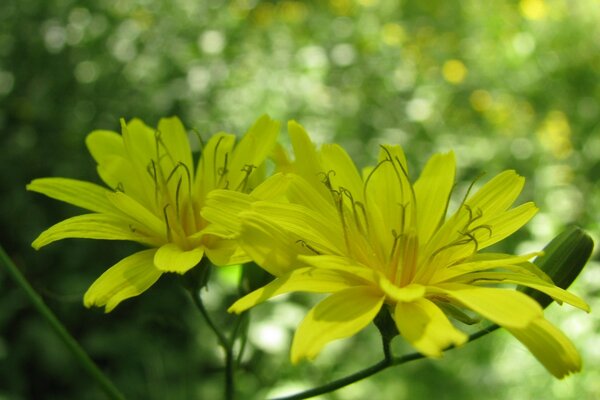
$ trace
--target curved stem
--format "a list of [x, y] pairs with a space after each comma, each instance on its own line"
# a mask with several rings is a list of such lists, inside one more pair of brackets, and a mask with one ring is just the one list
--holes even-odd
[[234, 380], [234, 368], [235, 366], [233, 352], [233, 343], [236, 337], [232, 335], [232, 341], [228, 340], [226, 336], [219, 329], [211, 318], [202, 301], [199, 290], [190, 290], [190, 294], [194, 303], [201, 313], [206, 322], [217, 338], [218, 342], [225, 352], [225, 400], [233, 400], [235, 391]]
[[[371, 376], [389, 367], [396, 366], [427, 357], [420, 353], [413, 353], [398, 357], [392, 357], [389, 346], [390, 341], [384, 339], [384, 353], [385, 359], [365, 369], [318, 387], [313, 388], [296, 394], [277, 398], [272, 400], [298, 400], [307, 399], [322, 394], [331, 392]], [[498, 329], [499, 325], [493, 325], [469, 336], [468, 342], [475, 340]], [[454, 346], [450, 346], [445, 351], [455, 348]]]
[[1, 262], [7, 269], [9, 273], [15, 280], [19, 286], [23, 289], [35, 308], [49, 324], [55, 332], [79, 362], [80, 364], [97, 383], [110, 399], [125, 400], [124, 396], [104, 374], [74, 338], [70, 334], [64, 326], [49, 308], [8, 256], [0, 245], [0, 258]]

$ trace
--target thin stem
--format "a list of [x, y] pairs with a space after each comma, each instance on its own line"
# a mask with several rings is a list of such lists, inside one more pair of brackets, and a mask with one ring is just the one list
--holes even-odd
[[[390, 367], [404, 364], [413, 361], [427, 357], [420, 353], [413, 353], [398, 357], [393, 357], [389, 347], [390, 341], [383, 338], [385, 359], [365, 369], [318, 387], [307, 390], [293, 395], [277, 398], [272, 400], [298, 400], [307, 399], [322, 394], [331, 392], [339, 389], [371, 376]], [[499, 325], [493, 325], [469, 336], [469, 342], [479, 338], [498, 329]], [[454, 346], [450, 346], [445, 351], [455, 348]]]
[[17, 283], [24, 291], [36, 310], [40, 313], [82, 366], [110, 399], [125, 400], [124, 396], [104, 374], [74, 338], [70, 334], [64, 326], [49, 308], [12, 261], [0, 245], [0, 260]]
[[233, 343], [235, 340], [235, 335], [230, 342], [227, 338], [216, 325], [210, 316], [202, 301], [199, 290], [190, 290], [190, 294], [194, 303], [201, 313], [203, 317], [217, 338], [218, 342], [225, 352], [225, 400], [233, 400], [235, 392], [234, 379], [234, 368], [235, 366], [233, 352]]

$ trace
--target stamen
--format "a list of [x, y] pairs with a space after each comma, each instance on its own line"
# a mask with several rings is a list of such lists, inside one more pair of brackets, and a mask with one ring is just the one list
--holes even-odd
[[115, 190], [115, 191], [124, 193], [125, 191], [124, 186], [122, 182], [119, 182], [116, 187]]
[[306, 248], [308, 249], [317, 255], [321, 255], [321, 253], [314, 248], [314, 247], [310, 245], [305, 241], [301, 239], [300, 239], [296, 241], [296, 244], [300, 244], [301, 246]]
[[156, 164], [154, 160], [151, 160], [150, 164], [147, 166], [147, 170], [149, 174], [153, 180], [155, 188], [155, 202], [158, 207], [159, 199], [159, 190], [160, 192], [157, 173]]
[[236, 189], [236, 191], [245, 191], [248, 182], [251, 174], [254, 169], [257, 168], [255, 165], [247, 164], [240, 170], [246, 174]]
[[322, 182], [329, 190], [333, 190], [331, 182], [331, 176], [336, 176], [336, 174], [334, 170], [330, 170], [326, 173], [322, 172], [318, 173], [323, 176], [322, 181]]
[[225, 153], [224, 158], [224, 163], [223, 167], [219, 168], [217, 171], [219, 176], [222, 178], [229, 172], [227, 168], [228, 162], [228, 154], [230, 153]]
[[217, 168], [217, 160], [218, 150], [224, 138], [224, 136], [220, 136], [218, 140], [213, 153], [213, 170], [218, 174], [214, 176], [214, 182], [215, 188], [220, 181], [220, 180], [224, 175], [226, 172], [227, 161], [228, 153], [225, 153], [225, 165], [223, 169], [219, 168]]
[[165, 219], [166, 227], [167, 238], [169, 242], [172, 242], [172, 238], [169, 221], [168, 217], [167, 210], [170, 205], [171, 204], [166, 204], [163, 209], [164, 219]]
[[176, 189], [175, 198], [176, 196], [176, 209], [177, 217], [180, 218], [180, 201], [179, 203], [180, 190], [182, 182], [182, 177], [180, 177], [177, 184]]
[[390, 254], [390, 260], [394, 260], [394, 256], [400, 239], [404, 234], [402, 233], [398, 234], [396, 230], [394, 229], [392, 229], [392, 235], [394, 239]]
[[366, 235], [365, 227], [363, 225], [360, 221], [359, 218], [356, 207], [356, 203], [353, 198], [352, 194], [348, 189], [341, 187], [340, 188], [340, 193], [345, 196], [349, 199], [351, 204], [354, 217], [355, 223], [357, 227], [363, 235]]
[[470, 184], [460, 205], [461, 206], [465, 205], [465, 203], [475, 183], [482, 177], [487, 173], [483, 172], [474, 178], [474, 179]]
[[192, 131], [196, 136], [198, 140], [200, 153], [201, 154], [203, 153], [205, 146], [204, 140], [203, 139], [201, 135], [196, 128], [193, 128]]

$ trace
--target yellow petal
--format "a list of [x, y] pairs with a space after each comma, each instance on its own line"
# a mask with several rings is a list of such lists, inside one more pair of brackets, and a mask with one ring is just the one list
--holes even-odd
[[301, 125], [294, 121], [288, 121], [288, 130], [290, 138], [294, 150], [295, 160], [293, 167], [294, 172], [301, 176], [319, 193], [325, 198], [330, 195], [328, 190], [322, 182], [323, 178], [323, 174], [328, 172], [321, 167], [319, 157], [314, 145], [311, 141], [307, 133]]
[[91, 154], [98, 164], [97, 169], [99, 176], [111, 189], [123, 191], [135, 198], [142, 200], [144, 195], [144, 191], [134, 166], [131, 161], [127, 157], [122, 136], [116, 132], [101, 130], [90, 132], [86, 138], [86, 144]]
[[154, 264], [158, 270], [165, 272], [174, 272], [182, 274], [199, 264], [204, 254], [204, 248], [199, 246], [190, 250], [184, 250], [174, 243], [169, 243], [160, 247], [156, 252], [154, 259]]
[[160, 241], [153, 237], [148, 235], [124, 218], [108, 214], [86, 214], [67, 219], [56, 224], [41, 233], [32, 245], [36, 250], [53, 242], [67, 238], [105, 239], [108, 240], [129, 240], [153, 246], [159, 245]]
[[353, 287], [360, 286], [365, 286], [366, 282], [351, 271], [310, 267], [304, 267], [293, 270], [287, 274], [277, 278], [265, 286], [252, 292], [235, 302], [228, 310], [229, 312], [240, 313], [250, 308], [271, 298], [285, 293], [294, 292], [333, 293]]
[[411, 195], [406, 182], [406, 178], [401, 175], [391, 162], [383, 162], [376, 167], [365, 181], [365, 195], [366, 210], [370, 224], [369, 229], [374, 238], [373, 242], [380, 246], [378, 252], [387, 256], [391, 253], [394, 237], [393, 232], [402, 233], [411, 224], [413, 211]]
[[[466, 238], [465, 232], [479, 226], [491, 225], [485, 222], [502, 214], [506, 209], [512, 205], [521, 191], [525, 180], [510, 169], [501, 173], [489, 181], [474, 195], [467, 200], [443, 225], [433, 236], [427, 246], [425, 254], [431, 254], [442, 248], [449, 248], [442, 254], [447, 259], [455, 260], [470, 254], [474, 251], [474, 242], [460, 246], [450, 245]], [[490, 228], [493, 235], [493, 227], [489, 226], [472, 231], [477, 235], [478, 242], [490, 238]]]
[[401, 146], [397, 145], [382, 145], [378, 157], [378, 161], [387, 160], [393, 161], [399, 169], [404, 170], [405, 175], [408, 175], [408, 166], [405, 154]]
[[394, 319], [401, 335], [420, 352], [425, 355], [431, 357], [440, 357], [445, 349], [451, 346], [456, 346], [464, 344], [467, 340], [468, 336], [454, 327], [440, 308], [436, 306], [433, 302], [425, 298], [420, 298], [410, 302], [398, 302], [395, 307], [394, 314]]
[[426, 292], [425, 286], [418, 284], [413, 283], [403, 287], [399, 287], [395, 285], [389, 280], [382, 276], [378, 283], [380, 287], [384, 292], [388, 298], [396, 302], [412, 302], [424, 297]]
[[98, 164], [103, 164], [109, 159], [116, 156], [126, 157], [125, 149], [122, 136], [116, 132], [103, 130], [97, 130], [88, 134], [85, 141], [89, 151], [92, 156]]
[[451, 152], [446, 154], [436, 154], [428, 161], [419, 178], [414, 184], [414, 188], [417, 204], [417, 224], [419, 241], [423, 246], [427, 243], [433, 234], [440, 226], [444, 218], [452, 189], [454, 185], [455, 173], [455, 160], [454, 153]]
[[109, 312], [115, 308], [120, 302], [128, 298], [136, 296], [144, 292], [156, 282], [163, 273], [154, 267], [153, 261], [155, 249], [141, 251], [122, 260], [103, 273], [91, 286], [86, 292], [84, 296], [84, 304], [86, 307], [97, 306], [105, 306], [105, 311]]
[[187, 132], [178, 117], [171, 117], [169, 118], [163, 118], [159, 121], [158, 130], [162, 144], [166, 147], [165, 152], [165, 157], [171, 162], [171, 169], [180, 162], [184, 164], [192, 174], [193, 170], [193, 166], [190, 146]]
[[538, 360], [543, 364], [546, 369], [556, 377], [561, 379], [571, 374], [581, 370], [581, 359], [577, 350], [569, 339], [558, 329], [545, 319], [540, 318], [523, 328], [507, 328], [517, 339], [525, 345]]
[[229, 169], [230, 188], [237, 190], [241, 189], [240, 185], [246, 178], [247, 173], [243, 171], [250, 167], [256, 167], [260, 166], [271, 152], [276, 142], [278, 135], [280, 126], [279, 122], [273, 120], [266, 115], [264, 115], [259, 118], [242, 138], [236, 146], [231, 157]]
[[198, 164], [195, 184], [199, 193], [200, 198], [205, 197], [210, 190], [217, 188], [228, 188], [227, 183], [226, 175], [229, 165], [228, 165], [235, 142], [235, 135], [225, 133], [221, 132], [213, 135], [204, 147]]
[[338, 223], [337, 218], [326, 219], [325, 215], [303, 206], [295, 204], [288, 204], [258, 201], [252, 204], [252, 214], [257, 218], [262, 218], [294, 234], [303, 244], [310, 245], [317, 252], [321, 254], [342, 254], [345, 250], [344, 232], [342, 226]]
[[[442, 284], [437, 287], [453, 302], [455, 302], [464, 307], [471, 309], [485, 318], [503, 327], [512, 327], [521, 328], [525, 327], [534, 320], [542, 316], [542, 309], [537, 302], [528, 296], [522, 293], [512, 289], [488, 288], [452, 283], [454, 284]], [[430, 291], [435, 290], [429, 287]]]
[[207, 242], [205, 249], [206, 256], [207, 256], [213, 265], [220, 266], [234, 265], [243, 264], [251, 261], [250, 257], [245, 252], [238, 244], [236, 240], [232, 240], [217, 238], [210, 238]]
[[538, 252], [515, 256], [501, 253], [480, 253], [466, 259], [460, 263], [443, 268], [438, 269], [429, 283], [436, 283], [450, 280], [463, 279], [462, 276], [468, 274], [498, 268], [524, 272], [522, 273], [532, 275], [548, 282], [552, 282], [550, 278], [534, 264], [526, 262], [534, 257], [543, 254]]
[[323, 347], [331, 341], [348, 337], [354, 335], [368, 325], [375, 317], [383, 305], [384, 297], [369, 287], [361, 286], [347, 289], [331, 295], [311, 309], [298, 328], [294, 336], [291, 351], [291, 360], [294, 364], [305, 358], [312, 359], [316, 357]]
[[239, 235], [241, 228], [241, 222], [240, 213], [250, 210], [253, 200], [250, 195], [230, 190], [217, 189], [211, 191], [206, 198], [206, 203], [201, 212], [202, 217], [213, 224], [218, 225], [235, 236]]
[[297, 256], [303, 254], [314, 254], [310, 249], [302, 245], [298, 236], [266, 220], [258, 214], [254, 213], [247, 213], [243, 219], [242, 227], [238, 241], [245, 251], [255, 262], [272, 275], [277, 276], [283, 275], [292, 269], [298, 266]]
[[472, 273], [462, 277], [461, 281], [470, 284], [513, 284], [520, 285], [532, 288], [546, 294], [559, 302], [566, 302], [587, 312], [591, 311], [589, 305], [575, 295], [565, 290], [545, 281], [535, 277], [512, 272], [496, 272], [484, 272]]
[[364, 202], [362, 186], [363, 186], [361, 177], [356, 168], [355, 164], [345, 150], [340, 146], [336, 144], [324, 144], [321, 148], [320, 153], [322, 170], [325, 172], [332, 171], [329, 177], [333, 188], [337, 189], [341, 187], [347, 189], [352, 195], [355, 201]]
[[465, 202], [474, 210], [481, 209], [484, 215], [492, 215], [505, 210], [512, 205], [522, 190], [525, 179], [517, 174], [514, 170], [507, 170], [497, 175], [488, 182]]
[[161, 239], [165, 242], [166, 238], [166, 225], [164, 221], [160, 219], [154, 214], [134, 199], [127, 195], [121, 192], [115, 192], [113, 193], [108, 193], [107, 198], [119, 211], [135, 220], [145, 228], [144, 230]]
[[102, 213], [116, 213], [115, 207], [108, 201], [107, 195], [112, 192], [98, 185], [88, 182], [65, 178], [40, 178], [33, 181], [27, 185], [27, 189], [36, 192], [41, 193], [49, 197], [92, 211]]
[[288, 189], [292, 178], [289, 174], [277, 173], [259, 184], [252, 190], [251, 195], [254, 198], [262, 200], [270, 200], [277, 201], [282, 200]]
[[490, 231], [481, 230], [474, 233], [478, 241], [478, 248], [482, 249], [498, 242], [511, 235], [527, 223], [537, 213], [538, 209], [531, 201], [492, 217], [481, 221], [481, 224], [485, 224], [490, 227]]
[[[132, 160], [140, 170], [145, 172], [152, 159], [158, 164], [157, 146], [158, 147], [157, 131], [147, 126], [144, 122], [136, 118], [125, 124], [123, 120], [121, 122], [123, 140], [128, 159]], [[147, 172], [145, 175], [148, 176]]]
[[331, 193], [328, 193], [328, 197], [323, 196], [323, 193], [310, 184], [310, 182], [300, 175], [292, 174], [287, 175], [289, 181], [286, 194], [290, 202], [302, 205], [312, 210], [316, 211], [325, 216], [333, 217], [337, 215], [337, 211], [333, 205], [331, 198]]

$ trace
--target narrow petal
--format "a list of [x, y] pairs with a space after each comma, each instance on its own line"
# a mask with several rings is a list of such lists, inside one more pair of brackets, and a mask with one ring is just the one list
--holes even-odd
[[514, 170], [507, 170], [497, 175], [488, 182], [465, 202], [474, 210], [481, 209], [484, 215], [488, 214], [493, 215], [510, 207], [515, 201], [521, 192], [525, 182], [525, 179], [517, 174]]
[[247, 179], [247, 172], [248, 168], [255, 168], [261, 165], [274, 148], [278, 135], [280, 126], [279, 122], [273, 120], [266, 115], [264, 115], [259, 118], [242, 138], [236, 146], [230, 161], [229, 169], [230, 189], [241, 189], [240, 185]]
[[381, 254], [390, 255], [395, 236], [391, 232], [404, 232], [405, 227], [409, 226], [411, 219], [412, 201], [408, 187], [403, 181], [405, 180], [391, 162], [384, 161], [377, 166], [365, 181], [365, 196], [366, 210], [369, 222], [369, 231], [374, 237], [372, 242], [378, 244], [380, 248], [376, 250]]
[[293, 167], [295, 172], [304, 178], [318, 192], [326, 199], [329, 194], [328, 190], [322, 182], [323, 174], [328, 172], [321, 167], [319, 157], [314, 145], [311, 141], [307, 133], [301, 125], [294, 121], [288, 121], [288, 130], [291, 142], [294, 150], [295, 160]]
[[458, 346], [463, 344], [467, 341], [468, 336], [454, 327], [450, 322], [442, 310], [431, 301], [425, 298], [421, 298], [414, 301], [408, 302], [398, 302], [395, 307], [394, 314], [394, 319], [400, 334], [420, 352], [425, 355], [431, 357], [440, 357], [445, 349], [451, 346]]
[[97, 169], [99, 176], [111, 189], [123, 191], [135, 198], [141, 199], [144, 194], [144, 190], [138, 177], [137, 172], [130, 159], [128, 159], [122, 136], [116, 132], [101, 130], [96, 130], [87, 135], [86, 140], [86, 144], [92, 156], [98, 164]]
[[190, 146], [187, 132], [178, 117], [171, 117], [169, 118], [163, 118], [159, 121], [158, 130], [162, 144], [165, 146], [166, 156], [173, 165], [173, 167], [179, 163], [183, 163], [187, 167], [188, 171], [193, 172], [193, 166]]
[[303, 244], [311, 246], [317, 252], [323, 254], [342, 254], [345, 250], [344, 232], [335, 215], [329, 217], [304, 206], [293, 204], [289, 204], [259, 201], [252, 204], [252, 209], [253, 213], [257, 218], [261, 217], [280, 227], [293, 233]]
[[84, 296], [84, 304], [87, 308], [94, 306], [105, 306], [105, 311], [110, 312], [121, 302], [126, 299], [141, 294], [154, 284], [163, 273], [154, 267], [153, 260], [156, 249], [152, 249], [136, 253], [122, 260], [103, 273], [91, 286], [86, 292]]
[[[458, 284], [444, 284], [437, 287], [453, 302], [470, 309], [476, 312], [485, 318], [503, 327], [509, 327], [524, 328], [534, 320], [538, 318], [542, 317], [542, 309], [537, 302], [528, 296], [513, 289], [475, 287], [470, 285]], [[435, 289], [428, 287], [433, 294]]]
[[292, 178], [290, 174], [277, 173], [263, 181], [252, 190], [251, 195], [254, 198], [262, 200], [271, 200], [273, 201], [282, 200], [288, 189]]
[[291, 351], [291, 360], [294, 364], [305, 358], [312, 359], [316, 357], [323, 347], [331, 341], [348, 337], [354, 335], [368, 325], [375, 317], [383, 305], [384, 297], [369, 287], [362, 286], [350, 288], [331, 295], [311, 309], [298, 328], [294, 336]]
[[154, 129], [149, 127], [139, 119], [135, 118], [125, 124], [123, 120], [121, 122], [123, 140], [128, 159], [132, 160], [140, 172], [144, 171], [142, 175], [150, 177], [145, 172], [152, 159], [157, 163], [159, 162], [158, 157], [159, 145], [158, 132]]
[[340, 146], [336, 144], [324, 144], [321, 148], [320, 153], [321, 159], [321, 163], [323, 171], [332, 171], [330, 178], [333, 188], [343, 188], [349, 191], [352, 195], [355, 201], [364, 202], [362, 189], [363, 183], [360, 175], [354, 163], [346, 151]]
[[249, 211], [254, 200], [250, 195], [234, 191], [221, 189], [211, 190], [206, 199], [206, 203], [201, 212], [202, 217], [213, 224], [219, 225], [236, 236], [241, 232], [241, 222], [240, 213]]
[[272, 275], [277, 276], [282, 275], [299, 266], [297, 256], [303, 254], [314, 254], [310, 249], [302, 245], [298, 236], [266, 220], [258, 214], [254, 213], [247, 213], [243, 219], [242, 227], [238, 241], [245, 251], [255, 262]]
[[140, 227], [138, 228], [124, 218], [108, 214], [86, 214], [67, 219], [56, 224], [41, 233], [32, 245], [36, 250], [55, 241], [70, 238], [102, 239], [109, 240], [129, 240], [153, 246], [160, 245], [160, 240], [147, 234], [144, 234]]
[[33, 181], [27, 185], [27, 189], [35, 192], [41, 193], [49, 197], [92, 211], [102, 213], [116, 213], [115, 207], [108, 201], [107, 196], [111, 191], [98, 185], [88, 182], [73, 179], [63, 178], [40, 178]]
[[536, 252], [517, 256], [500, 253], [482, 253], [476, 254], [464, 260], [464, 262], [438, 269], [429, 283], [437, 283], [455, 279], [467, 274], [499, 268], [514, 270], [518, 270], [529, 274], [551, 283], [552, 281], [546, 274], [533, 264], [527, 261], [544, 253], [540, 252]]
[[[464, 232], [471, 231], [479, 235], [478, 240], [489, 236], [489, 224], [483, 222], [500, 214], [512, 205], [521, 191], [524, 184], [524, 178], [518, 175], [513, 170], [508, 170], [499, 174], [489, 181], [474, 195], [469, 198], [443, 225], [435, 234], [429, 242], [425, 254], [431, 254], [442, 248], [449, 248], [454, 253], [458, 252], [473, 251], [474, 243], [462, 246], [450, 245], [467, 237]], [[450, 257], [444, 251], [444, 257]], [[452, 259], [457, 259], [458, 256], [453, 256]], [[478, 226], [483, 228], [474, 229]]]
[[535, 277], [512, 272], [504, 272], [493, 271], [487, 272], [472, 273], [461, 277], [460, 283], [477, 284], [514, 284], [529, 287], [537, 290], [548, 295], [558, 302], [564, 302], [588, 312], [590, 311], [589, 305], [575, 295], [550, 283]]
[[322, 214], [328, 216], [337, 215], [337, 211], [333, 205], [331, 198], [331, 194], [329, 193], [329, 197], [323, 196], [323, 193], [310, 184], [310, 182], [300, 175], [294, 174], [289, 174], [288, 177], [289, 181], [286, 195], [290, 202], [297, 204], [303, 205], [309, 209], [317, 211]]
[[107, 196], [108, 200], [120, 211], [124, 214], [129, 216], [143, 226], [144, 230], [161, 239], [166, 242], [166, 225], [164, 221], [160, 219], [154, 214], [134, 199], [127, 195], [121, 192], [116, 192], [112, 193], [108, 193]]
[[489, 217], [480, 222], [490, 227], [490, 232], [485, 232], [480, 230], [474, 234], [478, 242], [478, 249], [480, 250], [496, 243], [511, 235], [526, 224], [539, 211], [533, 202], [528, 202], [504, 212], [491, 218]]
[[251, 259], [238, 244], [237, 241], [219, 238], [215, 238], [208, 239], [205, 248], [205, 253], [213, 265], [220, 266], [243, 264], [251, 261]]
[[433, 234], [440, 226], [445, 215], [454, 183], [455, 175], [455, 160], [454, 153], [451, 152], [446, 154], [436, 154], [428, 161], [419, 178], [414, 185], [417, 204], [417, 223], [419, 242], [423, 245], [427, 243]]
[[350, 271], [331, 269], [326, 269], [311, 267], [304, 267], [293, 270], [287, 274], [277, 278], [265, 286], [252, 292], [235, 302], [228, 310], [229, 312], [240, 313], [250, 308], [271, 298], [285, 293], [294, 292], [333, 293], [353, 287], [359, 286], [364, 287], [367, 282]]
[[543, 364], [546, 369], [556, 377], [561, 379], [573, 373], [580, 371], [582, 366], [581, 359], [577, 350], [571, 341], [558, 329], [545, 319], [540, 318], [523, 328], [507, 328], [519, 341], [525, 345], [538, 360]]
[[235, 135], [220, 132], [214, 135], [208, 141], [204, 147], [198, 164], [195, 184], [201, 198], [205, 197], [209, 191], [218, 188], [226, 188], [226, 179], [224, 179], [225, 173], [228, 169], [228, 161], [235, 143]]
[[156, 252], [154, 259], [154, 264], [158, 270], [165, 272], [177, 272], [175, 273], [183, 274], [194, 267], [199, 264], [204, 254], [204, 248], [199, 246], [189, 250], [181, 249], [177, 244], [169, 243], [160, 247]]

